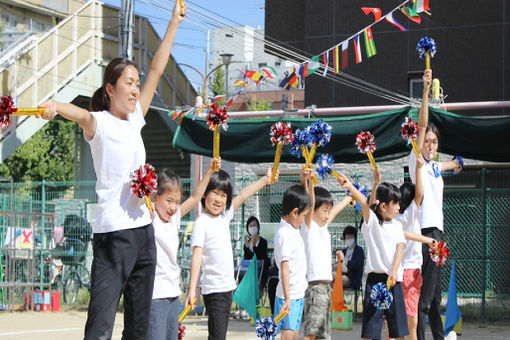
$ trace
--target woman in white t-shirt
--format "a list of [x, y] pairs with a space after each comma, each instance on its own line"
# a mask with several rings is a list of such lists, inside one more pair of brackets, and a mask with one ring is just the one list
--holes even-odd
[[[225, 339], [232, 300], [232, 293], [236, 286], [234, 275], [233, 255], [229, 225], [234, 215], [234, 211], [238, 208], [248, 199], [264, 187], [271, 184], [271, 169], [268, 169], [267, 174], [255, 182], [242, 189], [237, 196], [233, 198], [233, 183], [228, 173], [222, 170], [214, 173], [206, 189], [201, 201], [203, 210], [195, 222], [193, 227], [191, 244], [192, 252], [192, 257], [190, 273], [190, 280], [186, 302], [191, 308], [196, 309], [194, 300], [201, 265], [203, 274], [201, 281], [201, 289], [205, 307], [208, 312], [208, 338], [218, 340]], [[279, 177], [277, 171], [275, 183]]]
[[182, 186], [180, 179], [172, 170], [164, 168], [158, 171], [158, 190], [153, 199], [156, 213], [153, 220], [154, 231], [157, 251], [157, 257], [152, 304], [151, 304], [148, 340], [154, 340], [161, 339], [176, 340], [178, 336], [179, 298], [181, 294], [180, 281], [181, 270], [177, 262], [177, 254], [179, 246], [179, 239], [178, 235], [181, 224], [181, 218], [189, 213], [200, 201], [214, 171], [214, 164], [221, 168], [221, 160], [212, 159], [203, 177], [194, 190], [191, 196], [181, 204]]
[[58, 113], [67, 119], [76, 122], [83, 130], [85, 138], [90, 145], [97, 180], [96, 189], [98, 200], [93, 228], [93, 251], [94, 255], [91, 272], [90, 300], [85, 331], [85, 339], [102, 339], [111, 338], [118, 304], [122, 293], [124, 297], [124, 339], [142, 339], [146, 338], [153, 287], [156, 253], [153, 228], [150, 214], [143, 201], [130, 192], [130, 174], [145, 163], [145, 150], [140, 131], [145, 124], [144, 117], [148, 110], [161, 76], [165, 69], [178, 26], [184, 18], [178, 1], [176, 3], [166, 33], [152, 60], [151, 66], [141, 90], [139, 71], [133, 62], [120, 58], [113, 59], [105, 68], [102, 85], [94, 94], [91, 101], [91, 112], [71, 104], [48, 100], [39, 106], [47, 109], [41, 118], [50, 120]]
[[[420, 131], [418, 136], [417, 145], [423, 156], [425, 164], [421, 169], [424, 196], [419, 217], [422, 235], [441, 241], [443, 233], [443, 190], [444, 184], [441, 175], [442, 171], [454, 170], [459, 173], [462, 169], [458, 160], [439, 162], [434, 160], [438, 150], [439, 140], [439, 131], [436, 126], [428, 123], [428, 97], [432, 81], [432, 70], [426, 69], [423, 78], [424, 88], [418, 123]], [[428, 246], [423, 245], [422, 249], [423, 255], [423, 264], [422, 268], [423, 284], [421, 290], [418, 311], [418, 340], [425, 340], [425, 330], [428, 317], [434, 340], [443, 339], [444, 335], [440, 306], [441, 298], [441, 268], [433, 262], [428, 254]], [[409, 158], [409, 173], [413, 182], [416, 183], [416, 157], [412, 151]]]

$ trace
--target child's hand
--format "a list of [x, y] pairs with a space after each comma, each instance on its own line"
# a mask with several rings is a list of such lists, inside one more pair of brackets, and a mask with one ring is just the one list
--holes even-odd
[[424, 160], [422, 155], [420, 154], [418, 158], [416, 160], [416, 167], [421, 169], [424, 164]]
[[50, 99], [46, 101], [39, 105], [37, 106], [40, 108], [46, 108], [46, 110], [41, 116], [37, 115], [35, 116], [38, 118], [42, 118], [46, 120], [52, 120], [57, 113], [56, 108], [56, 103], [55, 101]]
[[303, 167], [301, 171], [300, 176], [301, 183], [306, 189], [308, 181], [311, 179], [314, 174], [314, 170], [311, 168], [307, 168]]
[[455, 169], [454, 169], [457, 174], [461, 172], [463, 168], [458, 159], [455, 159], [454, 162], [456, 164]]
[[386, 284], [388, 289], [389, 289], [395, 285], [398, 281], [397, 271], [391, 271], [389, 276], [388, 277]]
[[287, 309], [287, 315], [290, 315], [291, 300], [285, 300], [285, 302], [282, 307], [280, 311], [285, 309], [286, 311]]
[[382, 178], [381, 174], [379, 170], [373, 170], [373, 176], [374, 184], [378, 184], [380, 183]]
[[344, 256], [343, 252], [339, 250], [339, 251], [336, 252], [337, 258], [338, 256], [338, 261], [339, 263], [344, 261]]
[[424, 71], [423, 79], [424, 91], [428, 92], [429, 91], [432, 84], [432, 70], [430, 69], [428, 69]]
[[[181, 0], [177, 0], [179, 1], [175, 1], [175, 5], [173, 11], [172, 18], [176, 18], [177, 19], [179, 23], [183, 21], [186, 14], [186, 4]], [[182, 8], [181, 6], [182, 4]]]
[[345, 175], [341, 174], [340, 174], [338, 179], [337, 180], [339, 184], [343, 189], [350, 190], [350, 189], [352, 186], [352, 184], [349, 179]]
[[427, 244], [428, 244], [430, 248], [434, 249], [436, 248], [438, 243], [435, 239], [431, 238], [427, 238]]
[[185, 303], [185, 307], [189, 305], [191, 306], [191, 310], [195, 310], [196, 306], [194, 302], [195, 296], [195, 289], [190, 290], [188, 293]]
[[272, 168], [269, 168], [265, 176], [265, 177], [267, 181], [266, 185], [270, 185], [275, 183], [278, 182], [279, 174], [279, 170], [277, 170], [274, 179], [275, 180], [271, 183], [272, 172]]
[[216, 158], [218, 159], [212, 158], [210, 162], [206, 171], [214, 172], [215, 167], [215, 163], [217, 165], [218, 169], [221, 169], [221, 158]]

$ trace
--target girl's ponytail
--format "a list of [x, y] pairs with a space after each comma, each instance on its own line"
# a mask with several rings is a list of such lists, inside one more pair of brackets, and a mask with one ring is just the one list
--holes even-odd
[[104, 89], [104, 86], [102, 86], [96, 90], [93, 95], [91, 99], [90, 106], [90, 111], [95, 112], [99, 111], [108, 110], [110, 105], [109, 97]]

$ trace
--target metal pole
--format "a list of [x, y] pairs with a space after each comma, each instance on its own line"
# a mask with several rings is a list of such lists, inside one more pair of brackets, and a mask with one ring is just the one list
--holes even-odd
[[482, 275], [482, 295], [481, 314], [481, 318], [484, 319], [486, 318], [486, 289], [487, 267], [487, 212], [487, 190], [486, 175], [487, 171], [485, 167], [482, 170], [482, 217], [482, 235], [483, 251], [482, 264], [483, 268]]
[[[208, 75], [209, 62], [210, 46], [210, 32], [211, 31], [207, 30], [206, 35], [206, 48], [205, 63], [205, 67], [204, 74]], [[203, 95], [204, 105], [208, 103], [207, 97], [208, 99], [207, 92], [208, 94], [207, 83], [207, 76], [203, 79], [204, 86], [203, 89]]]
[[228, 100], [228, 78], [229, 80], [228, 74], [229, 64], [224, 65], [226, 66], [226, 75], [225, 92], [225, 100]]
[[119, 55], [123, 58], [130, 60], [133, 60], [133, 6], [133, 0], [121, 0], [121, 8], [119, 20], [120, 20], [120, 33]]

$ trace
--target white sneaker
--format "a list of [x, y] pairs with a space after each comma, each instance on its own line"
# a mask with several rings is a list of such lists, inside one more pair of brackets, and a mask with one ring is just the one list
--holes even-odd
[[457, 340], [457, 336], [456, 332], [452, 331], [451, 330], [445, 338], [445, 340]]
[[235, 314], [234, 315], [234, 319], [241, 319], [241, 310], [237, 310]]
[[244, 309], [241, 313], [241, 318], [244, 320], [250, 320], [250, 316]]

